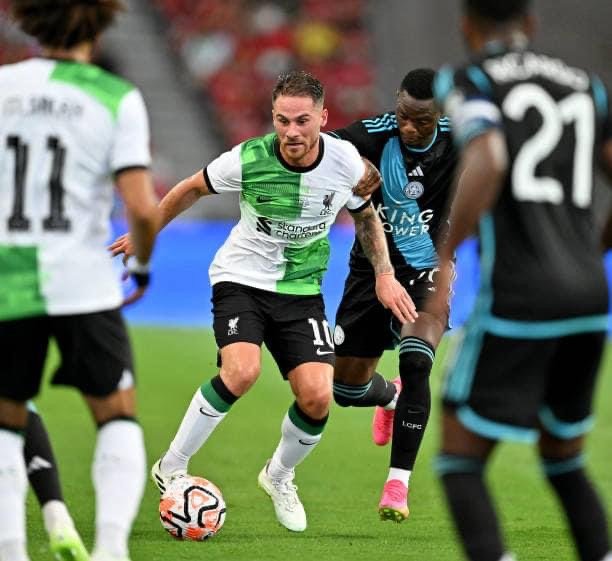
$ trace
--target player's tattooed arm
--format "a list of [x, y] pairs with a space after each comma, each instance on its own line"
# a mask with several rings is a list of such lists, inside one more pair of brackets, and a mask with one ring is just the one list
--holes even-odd
[[371, 205], [360, 212], [353, 215], [355, 226], [356, 235], [361, 245], [366, 256], [372, 265], [376, 275], [394, 271], [391, 263], [387, 244], [381, 220], [373, 207]]
[[356, 234], [374, 270], [376, 279], [375, 290], [377, 297], [383, 306], [389, 309], [399, 320], [402, 324], [408, 322], [414, 323], [418, 316], [414, 303], [404, 288], [395, 277], [381, 220], [371, 205], [354, 215]]
[[354, 194], [366, 198], [370, 196], [374, 191], [380, 187], [382, 178], [377, 168], [366, 158], [362, 157], [362, 159], [366, 167], [366, 170], [363, 176], [358, 183], [353, 189]]

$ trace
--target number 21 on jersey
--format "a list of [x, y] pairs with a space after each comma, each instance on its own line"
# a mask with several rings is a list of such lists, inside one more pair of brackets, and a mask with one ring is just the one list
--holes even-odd
[[558, 102], [541, 86], [534, 84], [520, 84], [513, 88], [506, 97], [502, 105], [503, 115], [514, 121], [522, 121], [527, 111], [532, 108], [538, 111], [542, 120], [542, 124], [536, 133], [523, 143], [515, 158], [512, 173], [512, 188], [514, 197], [519, 201], [561, 204], [564, 199], [563, 185], [557, 178], [536, 176], [536, 168], [544, 160], [553, 154], [558, 147], [562, 137], [565, 125], [574, 124], [575, 145], [573, 158], [572, 203], [579, 208], [588, 208], [592, 199], [592, 167], [595, 113], [592, 99], [585, 93], [574, 92]]

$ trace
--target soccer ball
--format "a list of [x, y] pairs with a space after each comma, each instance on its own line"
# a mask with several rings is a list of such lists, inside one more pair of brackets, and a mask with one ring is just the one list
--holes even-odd
[[219, 488], [211, 482], [201, 477], [186, 475], [186, 476], [174, 478], [168, 485], [160, 500], [159, 507], [160, 521], [165, 530], [178, 539], [201, 541], [214, 537], [224, 524], [226, 512], [226, 505]]

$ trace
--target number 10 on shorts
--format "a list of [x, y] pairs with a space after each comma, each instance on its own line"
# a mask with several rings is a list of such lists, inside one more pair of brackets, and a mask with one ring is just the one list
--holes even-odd
[[[318, 347], [322, 346], [326, 344], [332, 349], [334, 348], [331, 330], [327, 320], [321, 320], [321, 327], [318, 321], [313, 318], [309, 318], [308, 320], [313, 330], [313, 344]], [[322, 330], [325, 340], [322, 339], [321, 334]]]

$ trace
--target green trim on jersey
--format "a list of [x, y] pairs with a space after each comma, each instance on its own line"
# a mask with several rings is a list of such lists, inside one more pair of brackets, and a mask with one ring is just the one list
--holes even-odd
[[287, 261], [284, 277], [277, 282], [277, 292], [296, 295], [315, 295], [320, 293], [320, 288], [323, 276], [327, 269], [330, 252], [329, 239], [325, 237], [305, 246], [288, 246], [283, 253]]
[[68, 61], [59, 61], [50, 76], [50, 80], [70, 84], [92, 96], [110, 111], [114, 119], [116, 119], [121, 101], [134, 88], [132, 84], [94, 65]]
[[0, 245], [0, 320], [8, 320], [46, 314], [45, 300], [41, 294], [38, 261], [38, 248], [31, 246], [6, 246]]
[[287, 170], [279, 161], [274, 151], [275, 133], [271, 133], [262, 137], [255, 138], [245, 141], [241, 148], [242, 180], [242, 187], [241, 196], [257, 214], [273, 219], [290, 219], [297, 218], [301, 215], [303, 206], [303, 188], [301, 184], [301, 174]]

